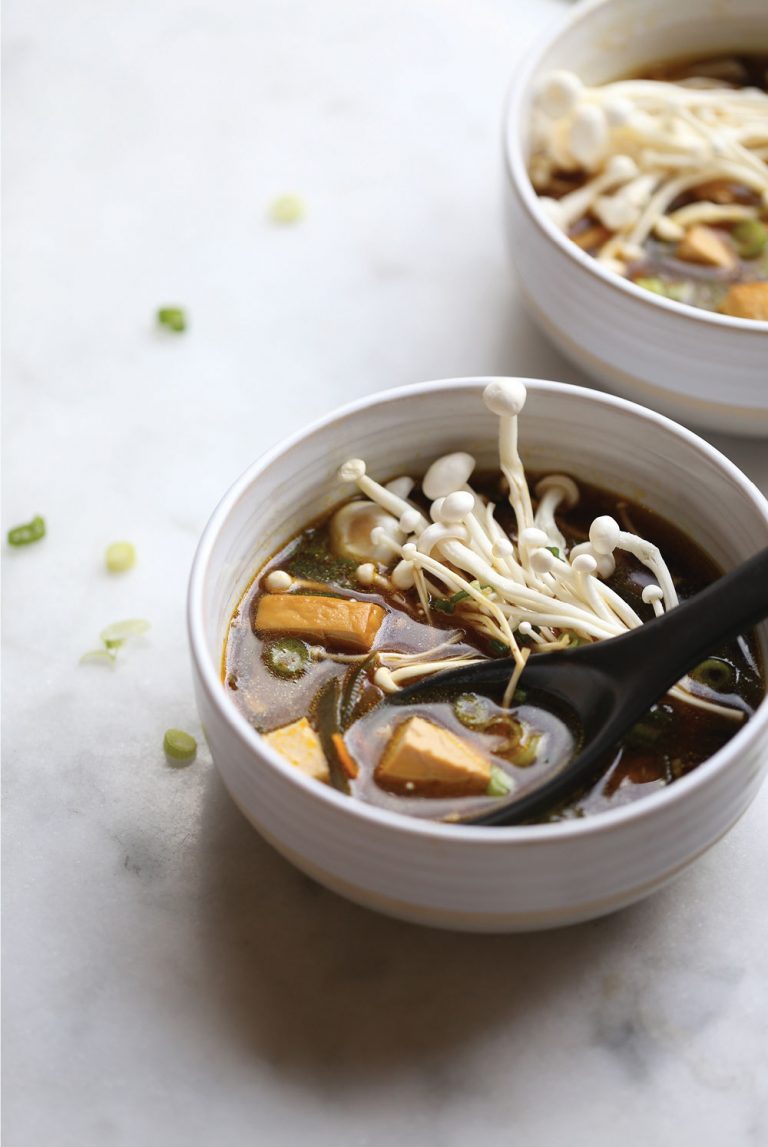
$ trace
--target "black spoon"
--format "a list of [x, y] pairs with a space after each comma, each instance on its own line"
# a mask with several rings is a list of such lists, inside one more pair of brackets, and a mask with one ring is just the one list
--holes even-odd
[[[581, 731], [581, 751], [553, 777], [538, 787], [475, 816], [462, 818], [462, 824], [517, 824], [550, 809], [600, 776], [607, 753], [672, 685], [722, 643], [736, 637], [768, 615], [768, 547], [682, 604], [627, 634], [569, 650], [530, 657], [520, 682], [531, 702], [559, 713], [566, 709]], [[516, 665], [512, 658], [499, 658], [443, 673], [410, 686], [389, 698], [390, 703], [403, 705], [438, 691], [463, 690], [485, 693], [504, 690]]]

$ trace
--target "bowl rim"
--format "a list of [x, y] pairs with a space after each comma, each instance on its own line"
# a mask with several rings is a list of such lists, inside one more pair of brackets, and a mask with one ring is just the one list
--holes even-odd
[[727, 315], [673, 300], [646, 290], [615, 272], [605, 268], [568, 238], [545, 213], [528, 174], [521, 133], [516, 130], [531, 90], [531, 81], [544, 53], [578, 23], [597, 9], [614, 4], [618, 0], [583, 0], [568, 15], [549, 28], [534, 41], [508, 89], [503, 112], [503, 147], [506, 172], [512, 186], [517, 193], [530, 219], [545, 237], [583, 269], [595, 276], [606, 285], [649, 307], [665, 310], [671, 315], [716, 329], [740, 331], [762, 336], [768, 333], [768, 320], [756, 320]]
[[[220, 662], [213, 663], [208, 655], [203, 605], [205, 584], [215, 542], [230, 513], [275, 461], [332, 425], [364, 411], [416, 397], [471, 387], [478, 391], [502, 376], [466, 376], [411, 384], [364, 396], [327, 413], [267, 449], [234, 481], [214, 509], [197, 546], [190, 573], [187, 602], [187, 627], [191, 654], [199, 682], [212, 706], [231, 732], [249, 752], [258, 767], [262, 760], [319, 802], [394, 831], [466, 845], [538, 844], [605, 833], [654, 815], [655, 810], [678, 803], [719, 774], [758, 737], [768, 734], [768, 691], [751, 719], [719, 750], [690, 773], [667, 786], [628, 804], [587, 817], [542, 824], [503, 826], [475, 826], [443, 823], [410, 816], [355, 800], [304, 775], [267, 744], [225, 694], [220, 675]], [[665, 416], [629, 400], [589, 388], [548, 380], [520, 378], [530, 390], [553, 395], [577, 396], [672, 432], [704, 455], [750, 499], [768, 527], [768, 499], [736, 465], [698, 435]]]

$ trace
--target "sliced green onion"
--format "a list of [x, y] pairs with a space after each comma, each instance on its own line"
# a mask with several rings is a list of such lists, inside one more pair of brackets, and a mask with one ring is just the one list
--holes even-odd
[[179, 729], [171, 728], [164, 733], [163, 746], [167, 758], [175, 763], [188, 764], [194, 760], [197, 752], [197, 741], [193, 736]]
[[526, 768], [532, 766], [536, 760], [541, 739], [541, 734], [532, 734], [526, 742], [520, 744], [510, 755], [511, 762], [518, 767]]
[[755, 258], [762, 254], [768, 242], [768, 229], [765, 224], [756, 219], [748, 219], [737, 222], [730, 232], [738, 254], [742, 259], [750, 259]]
[[80, 657], [80, 664], [95, 664], [114, 667], [116, 663], [116, 654], [107, 648], [88, 651]]
[[113, 623], [102, 630], [99, 636], [101, 640], [107, 648], [116, 648], [123, 644], [127, 638], [140, 635], [148, 631], [151, 627], [149, 622], [143, 619], [128, 619]]
[[9, 529], [7, 536], [7, 540], [10, 545], [16, 547], [31, 544], [40, 540], [45, 536], [46, 530], [45, 522], [41, 515], [37, 515], [29, 522]]
[[510, 649], [508, 645], [504, 642], [494, 638], [491, 638], [488, 643], [489, 647], [494, 654], [498, 656], [505, 656], [509, 655]]
[[707, 659], [690, 671], [690, 678], [718, 693], [731, 692], [735, 685], [735, 671], [729, 663], [719, 658], [712, 658]]
[[513, 781], [501, 768], [495, 765], [491, 765], [490, 774], [490, 779], [486, 791], [487, 795], [493, 797], [502, 797], [508, 794], [513, 788]]
[[136, 550], [133, 544], [129, 542], [114, 542], [108, 546], [105, 552], [105, 563], [108, 570], [114, 573], [126, 572], [134, 566], [136, 561]]
[[555, 558], [560, 558], [560, 551], [559, 547], [555, 546], [544, 547], [552, 553]]
[[471, 693], [463, 693], [456, 697], [453, 703], [453, 710], [456, 717], [464, 726], [474, 729], [482, 729], [489, 723], [493, 715], [488, 701], [477, 694]]
[[177, 306], [165, 306], [158, 309], [156, 315], [158, 324], [175, 333], [181, 333], [186, 330], [187, 324], [186, 314], [184, 310]]
[[278, 676], [290, 679], [295, 679], [303, 675], [308, 666], [309, 658], [309, 652], [305, 643], [298, 639], [287, 636], [265, 646], [262, 652], [262, 657], [269, 669]]
[[[442, 598], [430, 597], [430, 608], [440, 612], [451, 613], [454, 611], [455, 605], [464, 600], [470, 598], [470, 592], [461, 590], [447, 598]], [[478, 582], [473, 582], [472, 585], [481, 590], [481, 588]]]
[[681, 283], [674, 283], [666, 282], [658, 277], [641, 277], [634, 280], [635, 284], [650, 292], [655, 293], [675, 301], [684, 301], [685, 291], [685, 284]]
[[272, 221], [279, 224], [293, 224], [302, 219], [305, 214], [305, 207], [301, 198], [294, 194], [284, 194], [275, 199], [269, 207], [269, 216]]

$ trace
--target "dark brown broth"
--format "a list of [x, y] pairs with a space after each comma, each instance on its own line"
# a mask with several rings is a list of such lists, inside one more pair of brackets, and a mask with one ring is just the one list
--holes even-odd
[[[291, 541], [262, 569], [247, 590], [231, 622], [224, 654], [223, 676], [233, 701], [258, 731], [267, 732], [313, 713], [313, 701], [322, 685], [331, 678], [345, 679], [349, 667], [329, 661], [314, 663], [298, 680], [277, 679], [261, 658], [263, 643], [253, 631], [252, 620], [265, 574], [276, 568], [327, 583], [331, 594], [380, 603], [388, 612], [375, 646], [414, 651], [432, 647], [447, 631], [461, 628], [460, 609], [452, 614], [432, 612], [432, 625], [426, 625], [415, 592], [388, 594], [363, 592], [354, 579], [355, 563], [337, 559], [328, 546], [328, 516]], [[673, 782], [718, 751], [742, 724], [667, 698], [629, 735], [592, 789], [544, 819], [561, 820], [618, 807]], [[431, 799], [383, 792], [372, 776], [386, 741], [398, 722], [417, 712], [429, 717], [467, 739], [490, 748], [487, 740], [460, 724], [447, 701], [395, 709], [378, 705], [382, 693], [370, 681], [361, 689], [346, 740], [361, 772], [350, 784], [351, 795], [382, 807], [417, 816], [455, 818], [491, 805], [495, 798]], [[681, 600], [691, 596], [716, 579], [720, 571], [708, 555], [680, 530], [643, 505], [579, 481], [580, 502], [556, 520], [570, 547], [585, 538], [595, 516], [610, 513], [630, 532], [637, 532], [661, 548]], [[573, 736], [560, 718], [525, 704], [524, 698], [512, 711], [530, 733], [546, 733], [544, 754], [525, 769], [494, 753], [494, 762], [513, 780], [516, 794], [537, 785], [565, 762], [573, 749]], [[752, 710], [766, 691], [753, 638], [741, 638], [711, 653], [724, 660], [735, 675], [734, 695]], [[641, 601], [642, 588], [652, 580], [649, 571], [630, 555], [616, 551], [617, 569], [609, 583], [645, 620], [653, 615], [652, 608]], [[497, 520], [514, 538], [514, 517], [494, 478], [473, 478], [474, 487], [497, 503]], [[475, 650], [494, 655], [489, 643], [466, 631], [463, 642], [452, 647], [452, 651]], [[732, 694], [704, 693], [707, 698], [727, 705]]]

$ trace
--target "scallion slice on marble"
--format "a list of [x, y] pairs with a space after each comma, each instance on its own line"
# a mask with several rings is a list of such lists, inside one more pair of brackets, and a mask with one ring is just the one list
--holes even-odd
[[42, 539], [46, 533], [45, 521], [41, 515], [35, 515], [30, 522], [8, 529], [7, 540], [10, 546], [18, 547], [34, 543]]
[[136, 561], [136, 549], [132, 543], [124, 541], [111, 543], [105, 550], [105, 564], [108, 571], [112, 573], [119, 573], [126, 572], [134, 566]]
[[156, 315], [158, 324], [166, 329], [175, 333], [183, 333], [187, 328], [187, 321], [186, 312], [181, 307], [175, 306], [164, 306], [157, 309]]
[[191, 763], [196, 758], [197, 748], [197, 741], [192, 735], [182, 730], [172, 728], [165, 731], [163, 742], [163, 747], [167, 758], [176, 765]]

